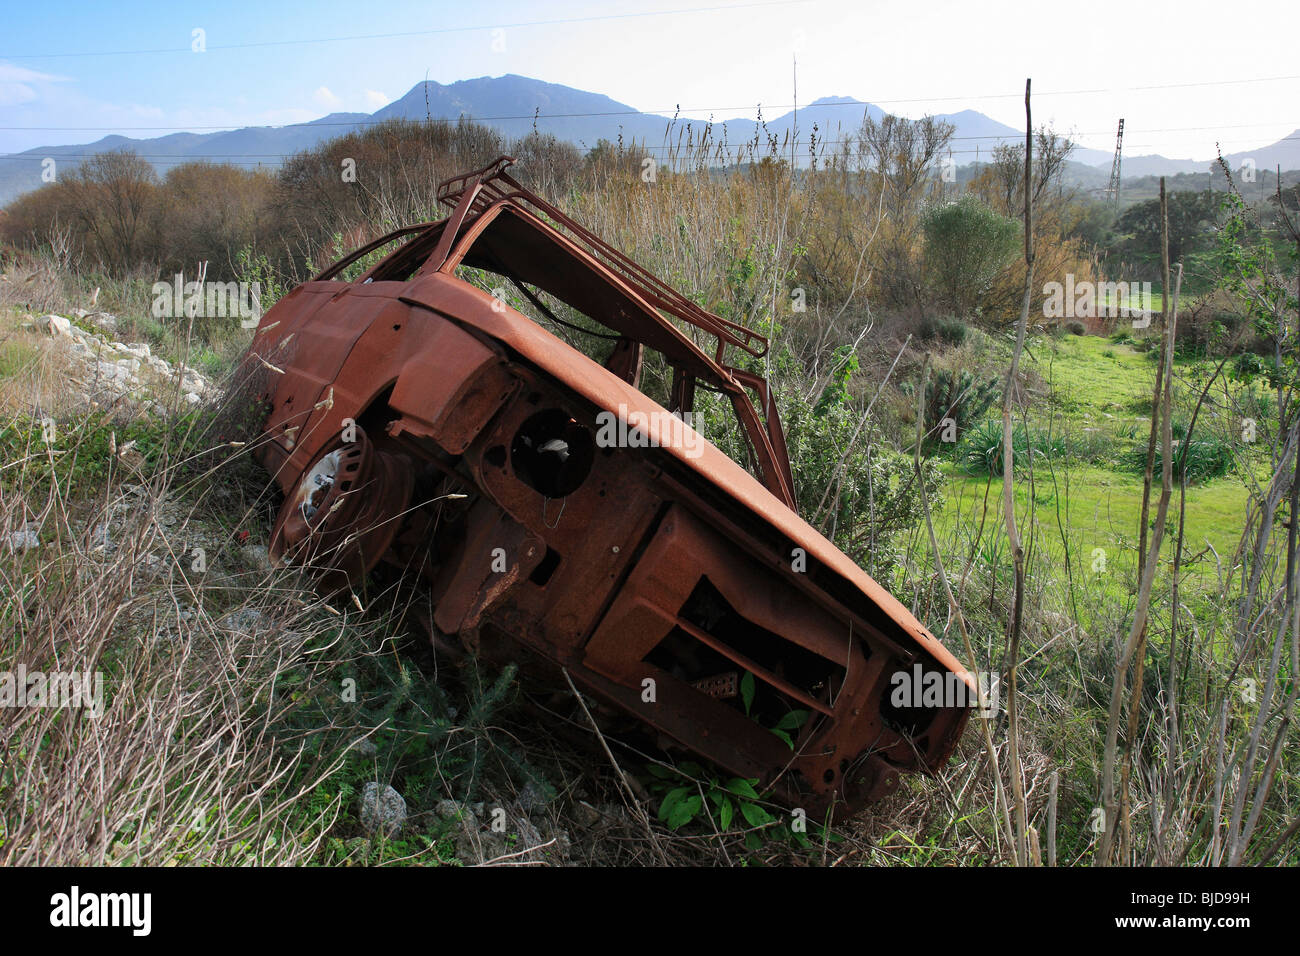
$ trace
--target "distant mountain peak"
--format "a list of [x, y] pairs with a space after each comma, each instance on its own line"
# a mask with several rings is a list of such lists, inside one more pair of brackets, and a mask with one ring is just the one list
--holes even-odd
[[[117, 148], [133, 148], [162, 174], [183, 162], [206, 159], [239, 161], [240, 156], [275, 169], [278, 159], [318, 145], [324, 141], [391, 118], [457, 120], [463, 116], [487, 123], [509, 138], [519, 138], [537, 130], [587, 149], [602, 139], [653, 145], [661, 143], [672, 127], [672, 117], [641, 112], [606, 95], [512, 73], [496, 76], [485, 75], [443, 83], [433, 80], [418, 81], [403, 96], [371, 114], [338, 112], [303, 123], [202, 133], [179, 132], [144, 141], [114, 134], [91, 144], [40, 147], [0, 159], [0, 205], [39, 185], [43, 158], [52, 157], [73, 166], [87, 154]], [[851, 96], [822, 96], [798, 108], [797, 126], [803, 138], [816, 126], [823, 143], [854, 133], [866, 115], [878, 121], [885, 113], [880, 107]], [[955, 125], [955, 150], [973, 159], [990, 153], [997, 143], [1022, 140], [1024, 134], [973, 109], [936, 116]], [[1274, 144], [1224, 156], [1234, 169], [1248, 158], [1262, 171], [1280, 163], [1284, 170], [1300, 169], [1300, 129]], [[1126, 175], [1208, 169], [1210, 164], [1151, 157], [1123, 157]], [[733, 145], [753, 141], [756, 135], [757, 108], [747, 116], [714, 118], [713, 123]], [[765, 134], [780, 137], [796, 124], [792, 109], [779, 116], [765, 115]], [[1108, 172], [1111, 159], [1109, 151], [1078, 149], [1073, 158]]]

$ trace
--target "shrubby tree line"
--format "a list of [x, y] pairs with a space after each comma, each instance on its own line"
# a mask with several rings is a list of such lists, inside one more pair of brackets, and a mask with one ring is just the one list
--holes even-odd
[[115, 276], [165, 276], [174, 271], [194, 272], [196, 261], [209, 261], [212, 278], [233, 277], [239, 249], [271, 243], [274, 227], [271, 214], [277, 184], [275, 178], [263, 170], [245, 170], [231, 165], [196, 162], [174, 167], [161, 178], [147, 161], [131, 151], [103, 152], [60, 176], [56, 182], [18, 198], [5, 209], [0, 224], [6, 243], [27, 248], [52, 247], [59, 250], [66, 266], [103, 270]]
[[[600, 142], [587, 151], [538, 132], [512, 142], [489, 128], [463, 119], [459, 122], [394, 120], [331, 140], [294, 156], [277, 170], [201, 162], [184, 163], [161, 174], [131, 150], [102, 153], [60, 175], [57, 181], [14, 201], [2, 212], [0, 234], [8, 245], [23, 248], [56, 247], [77, 264], [119, 275], [154, 273], [161, 277], [206, 261], [212, 279], [239, 279], [241, 251], [265, 256], [286, 279], [300, 279], [328, 258], [386, 230], [443, 215], [433, 192], [438, 181], [511, 152], [519, 161], [514, 173], [562, 205], [578, 193], [604, 192], [611, 184], [642, 183], [647, 159], [701, 176], [709, 187], [719, 186], [718, 160], [777, 186], [791, 178], [783, 143], [742, 143], [743, 164], [718, 144], [709, 126], [678, 137], [668, 157], [635, 144]], [[799, 213], [808, 218], [801, 231], [808, 239], [795, 264], [804, 288], [832, 299], [870, 299], [886, 310], [923, 314], [945, 309], [967, 320], [984, 312], [1004, 321], [1002, 287], [1016, 284], [1008, 235], [1020, 222], [1017, 148], [1008, 146], [984, 170], [955, 210], [941, 216], [938, 209], [960, 198], [937, 178], [937, 165], [950, 142], [952, 126], [930, 118], [915, 122], [888, 115], [879, 121], [870, 118], [832, 154], [819, 145], [810, 165], [794, 174], [815, 191], [817, 200]], [[1060, 170], [1070, 144], [1046, 132], [1041, 134], [1035, 202], [1052, 189], [1065, 207], [1071, 199], [1060, 188]], [[1035, 235], [1041, 245], [1067, 241], [1069, 224], [1047, 215]], [[948, 253], [978, 244], [981, 262]], [[1069, 246], [1064, 256], [1086, 259], [1081, 247]], [[868, 244], [861, 229], [871, 226], [875, 235]], [[988, 250], [977, 241], [998, 235]]]

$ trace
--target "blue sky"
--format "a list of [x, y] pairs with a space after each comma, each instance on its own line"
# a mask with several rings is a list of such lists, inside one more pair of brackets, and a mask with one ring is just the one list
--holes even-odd
[[[1112, 150], [1116, 119], [1126, 117], [1126, 154], [1158, 152], [1171, 157], [1212, 158], [1216, 140], [1228, 152], [1272, 142], [1300, 127], [1300, 75], [1292, 50], [1300, 25], [1300, 4], [1283, 0], [1234, 7], [1220, 2], [1101, 1], [1052, 7], [1022, 0], [889, 2], [870, 0], [795, 0], [783, 3], [727, 3], [722, 0], [628, 0], [621, 2], [482, 3], [231, 0], [220, 2], [10, 3], [0, 15], [0, 153], [98, 139], [112, 131], [146, 138], [174, 131], [299, 122], [339, 110], [372, 112], [427, 77], [440, 82], [511, 72], [606, 94], [641, 110], [671, 112], [678, 103], [692, 116], [752, 116], [755, 103], [772, 117], [792, 103], [792, 58], [798, 56], [798, 101], [831, 95], [856, 96], [908, 116], [973, 108], [1015, 127], [1021, 125], [1024, 77], [1034, 77], [1036, 117], [1096, 148]], [[203, 29], [207, 52], [190, 52], [194, 29]]]

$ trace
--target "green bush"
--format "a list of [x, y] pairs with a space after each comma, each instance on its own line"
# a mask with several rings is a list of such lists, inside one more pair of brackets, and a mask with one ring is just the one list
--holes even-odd
[[[924, 405], [925, 445], [928, 450], [939, 447], [945, 435], [944, 418], [953, 419], [958, 437], [964, 433], [971, 423], [983, 416], [1000, 394], [999, 379], [995, 376], [984, 377], [966, 369], [954, 369], [938, 366], [933, 369], [927, 381]], [[901, 390], [906, 394], [914, 395], [916, 386], [905, 382]]]
[[[990, 474], [999, 476], [1003, 473], [1002, 424], [996, 420], [987, 420], [967, 433], [961, 459], [967, 469], [978, 474]], [[1031, 448], [1035, 457], [1060, 458], [1066, 454], [1067, 446], [1064, 436], [1052, 436], [1033, 429], [1028, 430], [1022, 425], [1013, 425], [1012, 434], [1013, 459], [1016, 465], [1027, 465]]]
[[[819, 412], [791, 396], [781, 403], [786, 412], [786, 435], [801, 513], [850, 557], [878, 577], [888, 574], [894, 566], [896, 542], [923, 516], [923, 493], [929, 498], [932, 509], [938, 505], [942, 478], [937, 462], [923, 461], [923, 480], [918, 482], [911, 455], [900, 453], [878, 444], [867, 445], [869, 437], [858, 412], [845, 403], [824, 407]], [[856, 432], [857, 443], [850, 445]]]
[[[1174, 445], [1173, 474], [1176, 481], [1185, 480], [1190, 483], [1211, 480], [1225, 475], [1232, 467], [1233, 455], [1231, 445], [1217, 437], [1193, 438], [1190, 442], [1175, 438]], [[1127, 457], [1128, 464], [1134, 470], [1140, 472], [1145, 470], [1147, 451], [1147, 444], [1141, 443], [1131, 448]], [[1152, 472], [1157, 475], [1163, 470], [1163, 446], [1158, 442]]]
[[1251, 384], [1260, 379], [1273, 389], [1281, 388], [1285, 378], [1284, 373], [1280, 370], [1276, 359], [1272, 356], [1263, 356], [1249, 351], [1238, 355], [1234, 361], [1230, 372], [1232, 379]]
[[[799, 513], [847, 555], [879, 578], [894, 568], [897, 541], [923, 516], [922, 485], [933, 509], [941, 497], [942, 473], [936, 461], [923, 461], [923, 481], [917, 481], [912, 456], [881, 445], [846, 392], [833, 381], [816, 402], [809, 400], [792, 385], [777, 384], [775, 400], [782, 414]], [[695, 427], [726, 454], [742, 464], [749, 456], [729, 401], [705, 391], [697, 396]]]
[[1236, 402], [1242, 418], [1249, 418], [1259, 423], [1263, 423], [1276, 420], [1277, 416], [1277, 399], [1275, 395], [1260, 388], [1259, 384], [1252, 381], [1239, 390], [1236, 397]]
[[986, 291], [1015, 254], [1021, 240], [1022, 226], [1018, 221], [1000, 215], [972, 193], [968, 193], [956, 201], [931, 205], [922, 213], [922, 226], [924, 234], [926, 275], [940, 299], [957, 314], [971, 314]]
[[965, 343], [970, 335], [970, 327], [964, 322], [957, 318], [945, 317], [927, 317], [922, 319], [918, 329], [918, 334], [921, 339], [928, 342], [937, 341], [956, 347]]
[[142, 417], [132, 421], [114, 421], [108, 414], [98, 413], [77, 421], [51, 422], [48, 429], [40, 421], [18, 419], [0, 422], [0, 459], [13, 465], [0, 480], [0, 494], [7, 487], [23, 486], [42, 494], [53, 486], [73, 496], [95, 494], [112, 472], [130, 474], [119, 457], [123, 449], [130, 448], [142, 456], [140, 468], [148, 475], [164, 461], [183, 458], [192, 447], [190, 427], [198, 415], [193, 411], [183, 416], [168, 423]]

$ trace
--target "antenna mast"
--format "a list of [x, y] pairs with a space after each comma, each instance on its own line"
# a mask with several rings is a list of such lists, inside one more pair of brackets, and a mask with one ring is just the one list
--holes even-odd
[[1117, 204], [1120, 192], [1122, 148], [1124, 125], [1124, 119], [1120, 118], [1118, 125], [1117, 139], [1110, 180], [1106, 195], [1113, 204]]

